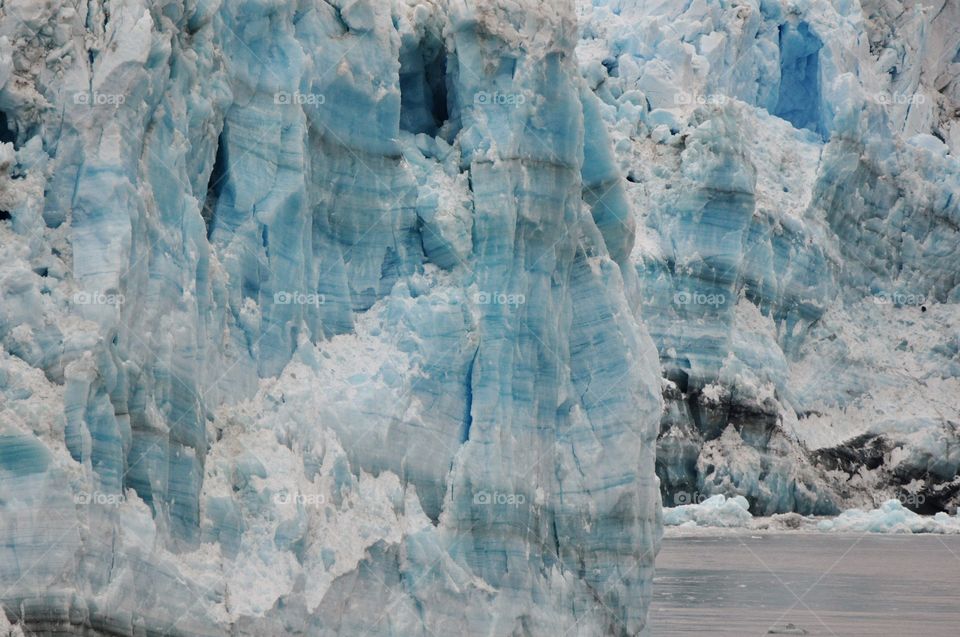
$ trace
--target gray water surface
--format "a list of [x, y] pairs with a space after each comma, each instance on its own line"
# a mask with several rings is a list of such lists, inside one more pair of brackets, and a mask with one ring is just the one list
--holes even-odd
[[[847, 535], [791, 533], [754, 535], [745, 530], [734, 536], [665, 538], [658, 560], [650, 618], [650, 637], [698, 635], [764, 637], [772, 629], [783, 634], [832, 635], [838, 637], [960, 637], [960, 536], [904, 535]], [[790, 622], [805, 633], [784, 630]]]

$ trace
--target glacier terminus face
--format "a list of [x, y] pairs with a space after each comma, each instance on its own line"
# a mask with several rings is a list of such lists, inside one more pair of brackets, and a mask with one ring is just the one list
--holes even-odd
[[[9, 0], [0, 8], [0, 635], [341, 636], [646, 636], [665, 506], [710, 504], [744, 526], [755, 514], [834, 515], [850, 507], [954, 515], [960, 498], [960, 9], [955, 0], [591, 0]], [[699, 517], [701, 509], [670, 509], [668, 526]]]

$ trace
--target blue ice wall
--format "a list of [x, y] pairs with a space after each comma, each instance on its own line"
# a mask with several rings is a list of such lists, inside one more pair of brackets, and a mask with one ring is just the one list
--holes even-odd
[[[654, 453], [661, 404], [659, 360], [644, 323], [638, 275], [630, 262], [636, 226], [598, 98], [583, 84], [576, 62], [577, 29], [574, 6], [490, 1], [414, 5], [356, 0], [284, 3], [265, 1], [129, 2], [43, 7], [0, 23], [0, 111], [10, 114], [23, 139], [0, 147], [6, 219], [0, 221], [0, 581], [16, 583], [0, 597], [6, 616], [35, 632], [192, 635], [356, 635], [638, 633], [644, 628], [660, 531]], [[24, 56], [45, 61], [25, 86], [12, 77]], [[6, 45], [34, 29], [42, 35], [23, 51]]]
[[801, 22], [795, 25], [789, 22], [779, 26], [780, 72], [779, 94], [773, 114], [790, 122], [798, 128], [807, 128], [827, 137], [828, 131], [821, 115], [821, 101], [820, 52], [823, 45], [821, 41], [806, 22]]

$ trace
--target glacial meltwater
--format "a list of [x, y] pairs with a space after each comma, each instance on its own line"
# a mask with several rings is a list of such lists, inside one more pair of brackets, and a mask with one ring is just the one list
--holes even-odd
[[747, 530], [721, 532], [711, 537], [666, 537], [657, 560], [653, 602], [650, 613], [650, 637], [705, 635], [739, 637], [762, 637], [769, 634], [820, 635], [843, 637], [956, 637], [960, 632], [960, 536], [790, 533], [761, 534]]

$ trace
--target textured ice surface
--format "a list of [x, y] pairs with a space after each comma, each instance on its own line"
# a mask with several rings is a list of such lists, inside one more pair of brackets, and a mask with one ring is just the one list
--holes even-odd
[[950, 516], [941, 511], [934, 516], [920, 516], [906, 508], [897, 500], [889, 500], [877, 509], [865, 511], [854, 509], [845, 511], [835, 519], [821, 521], [818, 525], [819, 529], [825, 531], [852, 532], [912, 533], [960, 534], [960, 516]]
[[36, 633], [135, 635], [476, 635], [637, 634], [644, 626], [660, 526], [654, 453], [661, 400], [658, 355], [644, 324], [638, 273], [630, 262], [636, 227], [596, 96], [586, 88], [576, 63], [577, 24], [573, 2], [481, 0], [413, 3], [368, 1], [123, 1], [81, 3], [13, 2], [0, 9], [0, 585], [0, 601], [9, 620]]
[[742, 527], [749, 526], [752, 519], [747, 500], [741, 496], [728, 499], [721, 495], [715, 495], [700, 503], [686, 504], [671, 508], [665, 508], [663, 514], [663, 522], [665, 526]]
[[681, 3], [665, 0], [206, 0], [14, 1], [0, 7], [0, 598], [8, 620], [33, 632], [138, 635], [635, 635], [644, 627], [661, 524], [658, 486], [670, 505], [724, 494], [733, 514], [836, 513], [855, 504], [867, 510], [895, 495], [917, 510], [953, 509], [960, 492], [960, 286], [960, 55], [960, 7], [950, 0], [759, 0]]
[[581, 70], [602, 105], [621, 167], [628, 176], [627, 197], [638, 217], [638, 237], [632, 257], [641, 279], [646, 324], [658, 348], [667, 382], [657, 461], [665, 505], [675, 505], [717, 494], [746, 496], [755, 515], [790, 512], [834, 514], [851, 505], [869, 508], [906, 493], [916, 495], [910, 505], [927, 514], [958, 506], [960, 461], [960, 311], [960, 121], [955, 117], [960, 100], [960, 4], [947, 1], [664, 2], [655, 0], [580, 2], [582, 37], [578, 50]]

